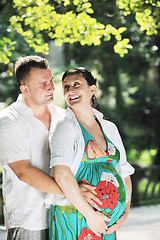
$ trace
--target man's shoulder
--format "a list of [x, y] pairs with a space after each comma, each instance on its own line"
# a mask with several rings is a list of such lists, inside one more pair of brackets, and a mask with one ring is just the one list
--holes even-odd
[[52, 103], [51, 102], [48, 106], [49, 110], [52, 115], [59, 114], [61, 114], [65, 112], [65, 109], [55, 105]]
[[11, 123], [15, 122], [18, 118], [17, 112], [15, 108], [14, 107], [14, 103], [4, 109], [0, 112], [0, 120], [1, 124], [4, 122], [9, 122], [7, 123], [11, 122]]

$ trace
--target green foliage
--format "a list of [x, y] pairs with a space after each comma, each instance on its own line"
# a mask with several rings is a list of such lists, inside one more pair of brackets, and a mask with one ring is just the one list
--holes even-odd
[[[55, 40], [56, 45], [60, 46], [64, 43], [71, 43], [80, 42], [81, 45], [92, 45], [97, 46], [101, 44], [102, 40], [107, 41], [111, 40], [111, 36], [115, 36], [115, 52], [119, 54], [122, 58], [128, 51], [127, 49], [131, 49], [131, 44], [129, 44], [129, 39], [122, 39], [122, 33], [127, 29], [123, 28], [117, 29], [111, 25], [105, 25], [98, 21], [92, 16], [91, 16], [94, 12], [91, 2], [87, 0], [79, 1], [81, 0], [76, 0], [72, 1], [66, 0], [61, 1], [57, 0], [52, 2], [48, 0], [24, 0], [23, 2], [19, 0], [14, 0], [14, 6], [18, 12], [10, 17], [10, 25], [8, 29], [11, 33], [11, 38], [14, 39], [17, 33], [23, 36], [24, 39], [35, 52], [40, 53], [48, 54], [48, 38]], [[9, 43], [10, 45], [6, 48], [2, 38], [2, 48], [1, 52], [4, 52], [4, 54], [0, 56], [0, 62], [8, 63], [11, 56], [11, 52], [15, 49], [13, 48], [15, 41]]]
[[138, 0], [117, 0], [117, 5], [118, 3], [119, 8], [124, 10], [124, 15], [126, 16], [132, 13], [133, 14], [135, 14], [135, 18], [137, 22], [140, 26], [140, 30], [142, 31], [146, 31], [146, 34], [149, 35], [157, 34], [159, 29], [160, 29], [160, 1], [158, 0], [148, 0], [144, 1]]
[[118, 52], [121, 57], [122, 57], [126, 54], [128, 53], [128, 49], [131, 49], [132, 47], [131, 43], [130, 45], [129, 43], [129, 39], [125, 39], [127, 38], [123, 39], [122, 41], [118, 41], [116, 45], [114, 46], [114, 50], [117, 54]]
[[24, 40], [22, 36], [19, 34], [14, 35], [14, 38], [13, 36], [8, 26], [9, 26], [9, 21], [10, 17], [14, 14], [16, 14], [16, 9], [13, 8], [12, 3], [11, 1], [4, 0], [0, 2], [0, 55], [1, 59], [0, 68], [0, 102], [5, 102], [5, 106], [7, 106], [15, 100], [19, 92], [17, 86], [14, 74], [13, 73], [14, 64], [17, 58], [20, 56], [35, 54]]
[[130, 162], [135, 163], [142, 167], [145, 167], [151, 165], [155, 156], [156, 156], [156, 151], [157, 153], [156, 149], [146, 150], [140, 151], [136, 149], [131, 149], [131, 150], [127, 152], [127, 157]]
[[[127, 29], [123, 27], [117, 28], [113, 25], [109, 24], [106, 25], [94, 18], [95, 11], [92, 5], [94, 1], [84, 0], [83, 1], [79, 0], [54, 0], [56, 1], [48, 0], [24, 0], [23, 2], [19, 0], [13, 0], [14, 6], [16, 10], [16, 14], [12, 14], [10, 21], [10, 25], [7, 31], [10, 31], [10, 37], [2, 38], [0, 44], [0, 62], [7, 64], [15, 48], [15, 40], [11, 41], [10, 39], [15, 39], [17, 33], [23, 36], [24, 39], [35, 52], [47, 54], [49, 49], [48, 46], [48, 40], [51, 39], [55, 40], [56, 44], [60, 46], [64, 43], [74, 43], [79, 42], [82, 46], [85, 45], [92, 46], [90, 45], [98, 46], [104, 41], [108, 41], [112, 40], [112, 36], [115, 38], [113, 48], [116, 54], [117, 53], [122, 57], [124, 57], [132, 47], [128, 38], [122, 38], [122, 33]], [[130, 14], [135, 14], [135, 18], [140, 26], [141, 31], [146, 31], [147, 35], [157, 34], [160, 27], [160, 1], [152, 0], [143, 1], [139, 0], [117, 0], [115, 4], [116, 4], [118, 8], [123, 10], [124, 17]]]
[[0, 62], [4, 62], [2, 63], [7, 64], [9, 63], [9, 58], [11, 57], [12, 53], [15, 49], [15, 41], [11, 41], [11, 39], [6, 37], [2, 37], [4, 38], [0, 39]]

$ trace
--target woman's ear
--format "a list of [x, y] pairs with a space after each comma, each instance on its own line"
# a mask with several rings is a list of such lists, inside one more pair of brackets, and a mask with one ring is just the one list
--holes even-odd
[[28, 94], [28, 87], [24, 84], [20, 86], [20, 89], [23, 95], [24, 93], [24, 95]]
[[94, 95], [96, 91], [96, 85], [92, 85], [91, 87], [91, 91], [92, 95]]

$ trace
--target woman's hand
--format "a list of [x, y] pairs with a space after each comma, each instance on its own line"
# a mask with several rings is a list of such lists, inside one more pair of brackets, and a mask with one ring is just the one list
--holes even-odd
[[130, 198], [126, 205], [123, 213], [120, 218], [116, 221], [116, 223], [112, 225], [112, 226], [108, 228], [107, 233], [108, 234], [110, 234], [117, 230], [124, 224], [128, 217], [130, 208], [131, 198], [132, 187], [131, 182], [130, 176], [128, 176], [125, 178], [125, 182], [129, 190], [130, 194]]
[[108, 229], [106, 233], [109, 234], [110, 234], [116, 231], [120, 228], [122, 228], [120, 227], [124, 224], [128, 217], [129, 212], [128, 212], [124, 210], [123, 214], [121, 216], [116, 222], [115, 224], [114, 224], [110, 227]]
[[97, 187], [92, 186], [89, 184], [84, 183], [80, 183], [79, 186], [80, 189], [82, 194], [86, 201], [92, 205], [93, 207], [99, 211], [100, 211], [100, 207], [96, 204], [98, 203], [100, 205], [103, 203], [96, 197], [97, 193], [95, 192], [95, 188]]
[[106, 234], [108, 229], [106, 221], [110, 221], [110, 218], [109, 218], [103, 214], [98, 211], [96, 211], [92, 214], [90, 214], [86, 217], [86, 221], [88, 225], [88, 226], [97, 236], [101, 237], [102, 234]]

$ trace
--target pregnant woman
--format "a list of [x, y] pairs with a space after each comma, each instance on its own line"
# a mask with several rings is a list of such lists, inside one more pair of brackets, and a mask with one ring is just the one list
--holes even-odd
[[[82, 240], [99, 239], [116, 240], [116, 230], [123, 224], [127, 217], [129, 212], [131, 197], [131, 186], [130, 175], [135, 171], [127, 161], [125, 152], [122, 141], [117, 128], [114, 123], [103, 119], [103, 114], [91, 107], [92, 102], [95, 98], [96, 84], [96, 80], [88, 69], [81, 68], [75, 68], [65, 72], [62, 78], [65, 99], [68, 106], [65, 118], [58, 123], [50, 142], [51, 152], [51, 160], [50, 167], [53, 168], [53, 176], [66, 197], [55, 195], [52, 199], [52, 204], [50, 214], [50, 240], [62, 240], [66, 239], [71, 240]], [[90, 204], [86, 202], [79, 189], [77, 182], [81, 182], [95, 186], [94, 192], [101, 202], [98, 206], [98, 210], [94, 209], [95, 203], [92, 199]]]

